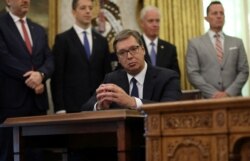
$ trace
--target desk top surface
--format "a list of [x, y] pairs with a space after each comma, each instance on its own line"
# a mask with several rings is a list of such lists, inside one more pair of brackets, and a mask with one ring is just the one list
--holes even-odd
[[47, 124], [52, 123], [50, 124], [77, 123], [82, 122], [101, 121], [124, 120], [134, 118], [144, 118], [144, 116], [139, 112], [135, 110], [121, 109], [117, 110], [113, 110], [93, 111], [87, 111], [78, 113], [58, 114], [44, 115], [38, 116], [18, 117], [11, 118], [7, 118], [4, 122], [0, 127], [5, 127], [24, 126], [39, 125], [43, 124]]
[[191, 111], [210, 110], [217, 109], [233, 109], [242, 108], [249, 109], [250, 105], [250, 97], [226, 97], [228, 98], [214, 99], [202, 99], [190, 100], [182, 101], [164, 102], [160, 103], [148, 104], [143, 105], [141, 110], [147, 114], [148, 113], [171, 112], [175, 112], [180, 111], [184, 112]]

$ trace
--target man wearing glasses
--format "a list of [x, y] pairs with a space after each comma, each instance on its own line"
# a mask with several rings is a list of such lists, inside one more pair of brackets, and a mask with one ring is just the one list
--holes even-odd
[[98, 87], [96, 91], [96, 95], [91, 98], [82, 108], [84, 110], [101, 110], [113, 108], [121, 108], [139, 109], [144, 103], [148, 103], [170, 101], [174, 101], [179, 100], [181, 96], [180, 83], [179, 77], [178, 73], [172, 70], [155, 67], [151, 65], [146, 63], [144, 59], [145, 51], [140, 35], [138, 32], [131, 30], [123, 30], [116, 36], [114, 41], [113, 46], [118, 58], [119, 63], [124, 68], [113, 72], [106, 75], [103, 83]]

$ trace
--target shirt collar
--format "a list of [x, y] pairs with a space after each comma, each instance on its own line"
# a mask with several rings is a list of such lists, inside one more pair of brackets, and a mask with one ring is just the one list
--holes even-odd
[[[208, 32], [210, 39], [214, 39], [214, 35], [216, 34], [214, 31], [210, 30]], [[218, 33], [222, 39], [224, 39], [224, 35], [222, 31], [218, 32]]]
[[[10, 15], [15, 23], [19, 21], [21, 18], [15, 15], [11, 12], [9, 12]], [[26, 16], [21, 19], [24, 20], [26, 23], [26, 18], [27, 20]]]
[[143, 70], [141, 72], [134, 76], [127, 73], [128, 78], [129, 82], [130, 82], [133, 77], [135, 78], [140, 85], [143, 85], [144, 83], [146, 73], [147, 69], [148, 66], [146, 62], [145, 63]]
[[[148, 46], [150, 46], [152, 41], [144, 34], [143, 33], [143, 37], [145, 41], [145, 44]], [[157, 38], [153, 40], [153, 41], [156, 46], [158, 42], [158, 38]]]
[[85, 31], [88, 33], [86, 34], [91, 34], [91, 26], [86, 29], [81, 28], [81, 27], [76, 24], [74, 24], [73, 27], [77, 33], [78, 34], [80, 34]]

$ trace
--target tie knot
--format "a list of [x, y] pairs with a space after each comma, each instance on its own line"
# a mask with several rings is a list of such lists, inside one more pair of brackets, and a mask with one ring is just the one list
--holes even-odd
[[24, 20], [22, 19], [18, 20], [22, 23], [24, 23]]
[[153, 42], [150, 43], [151, 46], [155, 46], [155, 43]]
[[220, 35], [221, 34], [217, 33], [213, 36], [216, 38], [220, 38]]
[[135, 84], [137, 83], [137, 80], [133, 77], [131, 80], [132, 83]]

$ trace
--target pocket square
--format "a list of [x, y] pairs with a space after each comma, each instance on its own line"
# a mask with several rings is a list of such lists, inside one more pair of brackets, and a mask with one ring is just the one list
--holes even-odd
[[229, 50], [234, 50], [239, 48], [235, 46], [236, 47], [230, 47]]

